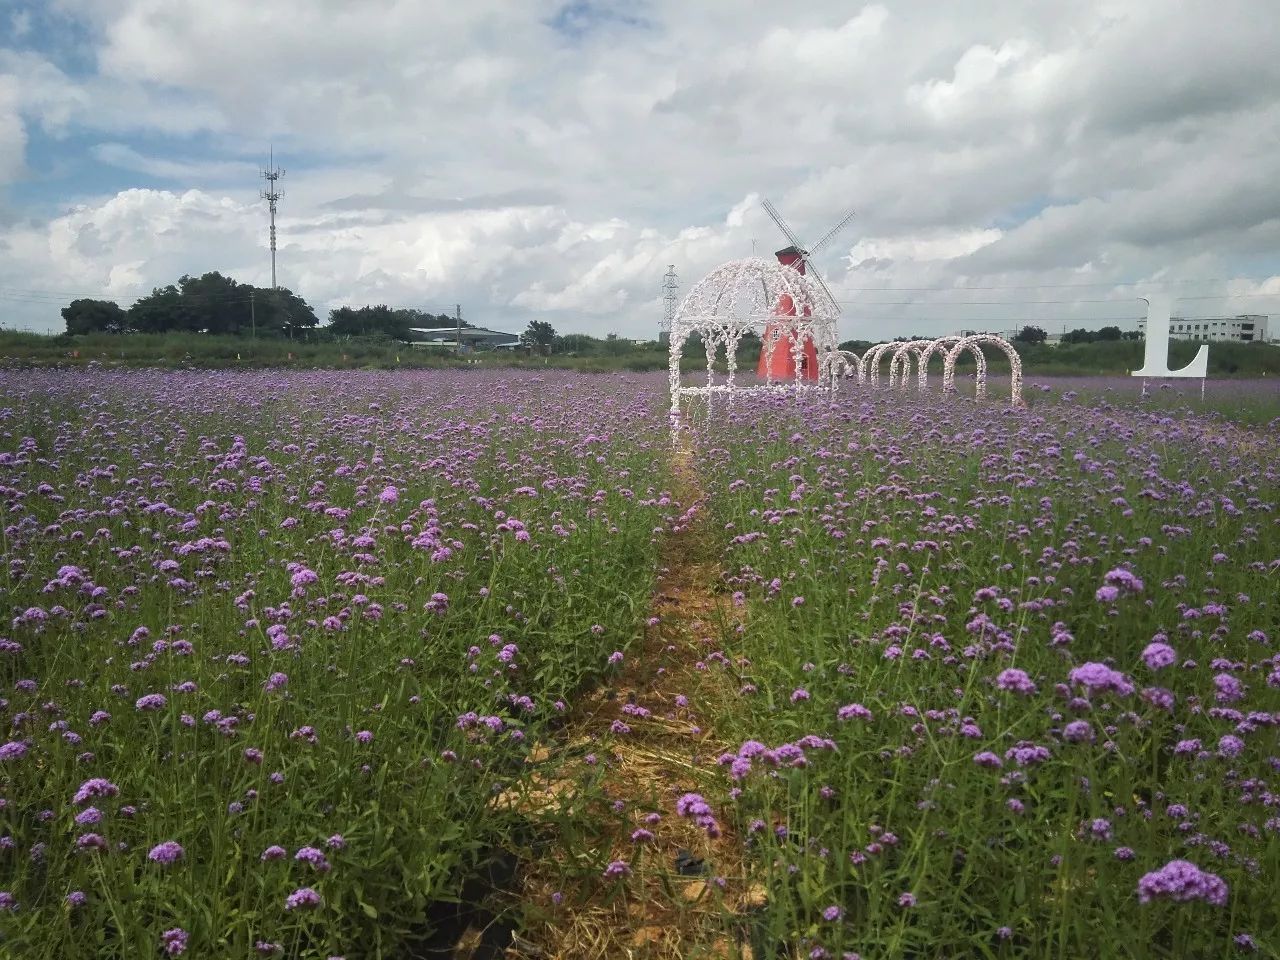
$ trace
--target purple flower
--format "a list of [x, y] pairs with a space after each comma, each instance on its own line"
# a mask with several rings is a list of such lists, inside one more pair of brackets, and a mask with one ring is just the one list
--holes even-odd
[[299, 849], [294, 856], [295, 861], [305, 862], [311, 864], [318, 872], [326, 872], [332, 868], [323, 852], [316, 848], [307, 846]]
[[1111, 691], [1123, 695], [1134, 693], [1134, 686], [1123, 674], [1101, 663], [1088, 662], [1070, 671], [1069, 678], [1072, 683], [1082, 685], [1091, 693]]
[[990, 768], [999, 768], [1003, 766], [1003, 762], [998, 755], [990, 751], [983, 751], [976, 754], [973, 759], [975, 763], [980, 766]]
[[1011, 759], [1020, 767], [1029, 766], [1049, 760], [1051, 755], [1047, 747], [1042, 746], [1031, 743], [1021, 742], [1005, 752], [1005, 759]]
[[915, 895], [910, 892], [903, 892], [898, 899], [898, 906], [905, 908], [910, 908], [916, 906], [918, 901]]
[[272, 692], [276, 690], [284, 688], [289, 683], [289, 677], [284, 672], [273, 672], [263, 684], [263, 688], [265, 692]]
[[616, 860], [608, 864], [603, 873], [604, 879], [616, 879], [630, 875], [631, 871], [628, 861]]
[[167, 956], [179, 956], [185, 952], [189, 935], [183, 928], [172, 928], [163, 932], [161, 939], [162, 946]]
[[1177, 660], [1176, 651], [1166, 643], [1156, 640], [1147, 645], [1142, 652], [1142, 658], [1149, 669], [1156, 670], [1173, 665]]
[[789, 697], [792, 704], [797, 703], [802, 701], [806, 701], [810, 699], [810, 694], [803, 688], [796, 688]]
[[1138, 882], [1137, 889], [1140, 903], [1145, 904], [1156, 898], [1163, 898], [1178, 902], [1185, 902], [1198, 899], [1215, 906], [1225, 906], [1228, 894], [1227, 885], [1217, 875], [1203, 871], [1194, 864], [1184, 860], [1173, 860], [1158, 870], [1145, 874]]
[[1220, 703], [1226, 704], [1238, 701], [1244, 697], [1247, 687], [1238, 679], [1227, 673], [1220, 673], [1214, 677], [1215, 699]]
[[284, 859], [287, 855], [287, 851], [284, 847], [277, 845], [271, 845], [263, 851], [260, 857], [260, 861], [267, 862]]
[[148, 860], [165, 865], [171, 864], [183, 858], [184, 850], [180, 844], [175, 841], [165, 841], [153, 847], [148, 854]]
[[1244, 750], [1245, 744], [1240, 738], [1229, 734], [1220, 738], [1218, 745], [1218, 752], [1220, 756], [1227, 758], [1233, 758], [1238, 756]]
[[1090, 723], [1084, 720], [1075, 720], [1067, 724], [1063, 730], [1063, 738], [1069, 742], [1075, 743], [1092, 742], [1095, 737], [1093, 729]]
[[1000, 689], [1024, 695], [1030, 695], [1036, 692], [1036, 686], [1025, 671], [1015, 668], [1009, 668], [1002, 671], [997, 677], [996, 684]]
[[0, 746], [0, 761], [16, 760], [24, 757], [28, 751], [27, 745], [20, 741], [10, 741]]
[[82, 784], [73, 798], [73, 803], [78, 806], [82, 806], [92, 798], [101, 797], [113, 797], [118, 795], [119, 791], [116, 785], [103, 778], [92, 778]]
[[303, 887], [296, 890], [287, 897], [285, 903], [285, 910], [290, 911], [307, 908], [318, 907], [324, 903], [319, 893], [309, 887]]
[[358, 742], [362, 744], [368, 744], [375, 738], [372, 732], [368, 730], [361, 730], [355, 734], [355, 737]]
[[107, 840], [99, 834], [91, 832], [82, 835], [77, 838], [76, 843], [79, 850], [95, 850], [106, 851], [108, 848]]
[[167, 705], [167, 700], [162, 694], [156, 693], [147, 694], [137, 699], [135, 706], [138, 711], [148, 712], [161, 710]]
[[873, 715], [871, 711], [860, 703], [852, 703], [841, 707], [837, 712], [837, 716], [839, 720], [846, 721], [856, 718], [869, 721], [873, 719]]
[[615, 665], [622, 662], [624, 658], [622, 651], [615, 651], [608, 657], [608, 663], [611, 665]]
[[841, 907], [837, 905], [830, 905], [823, 910], [822, 915], [825, 921], [834, 922], [840, 920], [843, 915], [843, 911]]
[[388, 485], [383, 489], [379, 495], [379, 502], [385, 504], [391, 504], [397, 502], [399, 498], [399, 491], [394, 485]]
[[64, 899], [65, 904], [69, 907], [74, 909], [85, 905], [88, 899], [86, 894], [82, 891], [77, 890], [69, 892]]

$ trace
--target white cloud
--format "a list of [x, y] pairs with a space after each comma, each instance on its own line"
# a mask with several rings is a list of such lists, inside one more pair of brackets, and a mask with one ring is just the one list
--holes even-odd
[[1001, 239], [1002, 231], [994, 227], [925, 237], [905, 236], [890, 238], [866, 238], [858, 241], [848, 253], [848, 260], [854, 268], [860, 263], [873, 260], [894, 261], [931, 261], [948, 260], [969, 255]]
[[[461, 300], [469, 315], [517, 325], [541, 316], [563, 329], [643, 335], [656, 329], [661, 274], [675, 262], [686, 288], [721, 260], [783, 245], [757, 201], [770, 196], [803, 239], [813, 240], [851, 207], [859, 217], [818, 263], [833, 286], [856, 295], [858, 287], [1110, 283], [1159, 275], [1207, 277], [1280, 272], [1280, 167], [1271, 132], [1280, 128], [1280, 60], [1250, 0], [1177, 6], [1099, 1], [942, 7], [922, 0], [862, 5], [816, 0], [800, 7], [652, 0], [619, 17], [575, 17], [567, 34], [552, 28], [560, 2], [429, 4], [332, 0], [59, 0], [48, 9], [75, 20], [96, 70], [71, 69], [51, 50], [0, 49], [0, 183], [23, 176], [28, 130], [54, 138], [54, 156], [84, 172], [63, 210], [47, 215], [48, 197], [24, 207], [18, 190], [0, 235], [0, 286], [103, 290], [125, 296], [211, 268], [260, 284], [267, 278], [265, 207], [257, 198], [256, 161], [273, 139], [288, 171], [280, 223], [280, 278], [320, 308], [375, 299], [439, 309]], [[148, 188], [117, 193], [95, 186], [96, 162]], [[903, 307], [904, 322], [924, 332], [945, 320]], [[48, 305], [13, 305], [36, 323], [60, 323]]]
[[23, 169], [27, 138], [25, 125], [19, 111], [19, 101], [16, 83], [10, 78], [0, 74], [0, 188], [16, 179]]

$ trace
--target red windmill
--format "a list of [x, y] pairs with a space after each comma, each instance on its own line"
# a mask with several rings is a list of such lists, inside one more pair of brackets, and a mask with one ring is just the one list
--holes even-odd
[[[809, 258], [827, 244], [852, 220], [855, 214], [852, 210], [835, 226], [810, 248], [805, 247], [766, 198], [762, 205], [791, 245], [775, 253], [780, 263], [793, 268], [804, 276], [812, 268], [812, 275], [835, 306], [834, 297]], [[758, 377], [779, 381], [791, 380], [797, 378], [796, 357], [792, 347], [789, 325], [783, 322], [767, 324], [757, 366]], [[818, 380], [818, 361], [816, 347], [811, 337], [806, 336], [800, 350], [800, 379]], [[774, 310], [776, 317], [797, 316], [797, 306], [789, 294], [783, 294]], [[803, 305], [804, 316], [812, 315], [812, 305]]]

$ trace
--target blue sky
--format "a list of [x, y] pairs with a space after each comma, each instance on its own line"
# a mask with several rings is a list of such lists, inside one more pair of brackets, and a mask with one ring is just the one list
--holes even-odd
[[817, 237], [848, 208], [859, 215], [818, 264], [845, 304], [844, 336], [946, 333], [974, 318], [1087, 326], [1135, 309], [1137, 282], [1175, 281], [1174, 291], [1219, 299], [1188, 301], [1187, 312], [1280, 312], [1280, 154], [1280, 55], [1248, 0], [1173, 7], [1152, 1], [1025, 4], [995, 0], [954, 10], [921, 1], [860, 4], [821, 0], [794, 8], [750, 0], [419, 3], [219, 0], [0, 0], [0, 323], [55, 330], [62, 293], [80, 292], [128, 301], [183, 274], [217, 269], [248, 282], [267, 282], [266, 215], [257, 174], [272, 144], [287, 171], [280, 211], [280, 279], [323, 312], [337, 305], [385, 302], [440, 311], [459, 301], [478, 322], [518, 325], [544, 318], [563, 331], [651, 336], [661, 312], [660, 277], [675, 262], [685, 290], [721, 261], [784, 245], [759, 202], [770, 197], [803, 238]]

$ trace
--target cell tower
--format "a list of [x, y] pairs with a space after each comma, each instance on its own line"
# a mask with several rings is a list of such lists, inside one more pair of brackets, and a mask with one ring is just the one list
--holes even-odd
[[267, 181], [267, 186], [260, 193], [261, 198], [267, 200], [269, 205], [270, 219], [271, 284], [273, 289], [277, 289], [276, 253], [277, 248], [276, 237], [276, 224], [277, 202], [285, 194], [277, 189], [277, 181], [284, 176], [285, 170], [274, 167], [273, 150], [271, 151], [268, 167], [261, 172], [261, 177]]
[[677, 307], [679, 282], [674, 263], [663, 277], [662, 294], [664, 312], [660, 327], [659, 340], [665, 336], [669, 337]]

